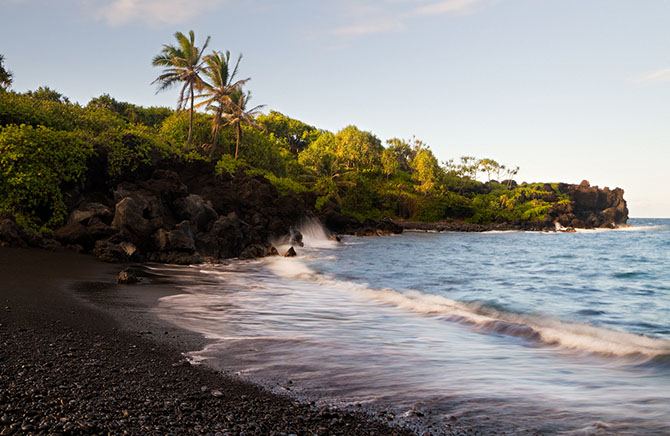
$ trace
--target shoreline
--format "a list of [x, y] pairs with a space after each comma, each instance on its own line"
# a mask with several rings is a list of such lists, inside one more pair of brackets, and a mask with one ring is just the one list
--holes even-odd
[[530, 222], [519, 224], [500, 223], [482, 224], [473, 224], [462, 221], [452, 221], [432, 222], [399, 220], [392, 221], [405, 231], [416, 232], [449, 232], [478, 233], [494, 231], [520, 231], [543, 232], [559, 232], [572, 233], [587, 230], [614, 230], [631, 227], [629, 223], [623, 224], [618, 224], [614, 227], [563, 227], [559, 228], [540, 225], [536, 225]]
[[[44, 250], [4, 248], [0, 249], [0, 339], [3, 345], [0, 354], [0, 434], [163, 434], [260, 435], [285, 434], [306, 435], [411, 435], [411, 430], [393, 427], [369, 415], [328, 407], [319, 409], [270, 392], [252, 383], [217, 372], [203, 365], [191, 366], [181, 354], [206, 341], [202, 336], [167, 324], [155, 315], [145, 316], [146, 308], [161, 296], [175, 292], [174, 284], [163, 282], [125, 286], [114, 283], [114, 273], [121, 269], [120, 265], [105, 264], [92, 257], [65, 251], [55, 253]], [[128, 306], [130, 292], [137, 303]]]

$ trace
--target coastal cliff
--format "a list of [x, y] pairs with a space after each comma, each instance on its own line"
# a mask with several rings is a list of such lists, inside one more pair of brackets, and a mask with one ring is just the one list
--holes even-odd
[[[266, 178], [259, 176], [251, 177], [240, 171], [234, 174], [224, 172], [217, 176], [211, 163], [198, 161], [190, 163], [163, 162], [162, 168], [144, 168], [108, 187], [103, 179], [95, 174], [95, 165], [91, 166], [86, 183], [70, 187], [63, 193], [68, 209], [68, 221], [51, 234], [42, 235], [21, 229], [10, 215], [5, 214], [0, 222], [0, 240], [3, 245], [30, 246], [53, 248], [61, 246], [85, 253], [90, 253], [107, 262], [147, 261], [187, 264], [237, 257], [246, 259], [279, 254], [272, 244], [292, 234], [299, 235], [296, 226], [308, 216], [318, 217], [324, 226], [333, 233], [367, 236], [400, 233], [405, 229], [446, 231], [529, 230], [555, 230], [557, 224], [566, 228], [612, 228], [626, 224], [628, 213], [622, 190], [593, 187], [585, 181], [578, 185], [562, 184], [555, 186], [548, 184], [521, 201], [542, 201], [551, 204], [551, 208], [542, 219], [509, 222], [499, 219], [487, 225], [458, 220], [433, 223], [428, 222], [358, 219], [342, 213], [337, 204], [328, 204], [318, 212], [313, 206], [313, 197], [307, 194], [300, 195], [290, 192], [283, 196]], [[292, 243], [300, 246], [300, 235]]]
[[569, 196], [570, 202], [566, 204], [558, 204], [554, 206], [548, 216], [556, 222], [565, 227], [582, 228], [613, 228], [626, 224], [628, 219], [628, 211], [627, 204], [624, 198], [624, 190], [620, 188], [610, 189], [606, 187], [601, 189], [596, 186], [592, 187], [585, 179], [578, 185], [559, 184], [558, 189]]

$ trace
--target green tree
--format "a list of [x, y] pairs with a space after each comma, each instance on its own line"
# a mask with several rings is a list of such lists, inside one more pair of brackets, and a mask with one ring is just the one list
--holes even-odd
[[420, 150], [427, 147], [425, 143], [413, 136], [411, 139], [407, 140], [396, 138], [394, 138], [387, 140], [388, 148], [395, 155], [399, 165], [399, 169], [406, 172], [413, 172], [412, 163], [418, 152]]
[[476, 181], [477, 177], [477, 173], [479, 168], [479, 160], [472, 156], [462, 156], [460, 159], [460, 164], [458, 165], [459, 173], [460, 177], [466, 177]]
[[194, 109], [195, 91], [203, 88], [203, 81], [200, 75], [204, 68], [202, 55], [210, 40], [209, 35], [201, 49], [195, 45], [195, 35], [191, 29], [188, 39], [182, 32], [175, 32], [175, 37], [179, 45], [164, 45], [160, 53], [153, 58], [152, 62], [153, 66], [163, 67], [163, 73], [151, 83], [160, 85], [157, 92], [167, 89], [178, 83], [183, 82], [179, 97], [177, 109], [181, 110], [190, 99], [190, 114], [189, 133], [186, 144], [190, 145], [192, 138], [193, 116]]
[[509, 190], [510, 187], [511, 188], [514, 183], [514, 178], [518, 173], [521, 167], [517, 166], [514, 168], [505, 168], [505, 176], [506, 178], [505, 183]]
[[500, 165], [497, 161], [487, 158], [479, 160], [479, 166], [481, 169], [481, 171], [487, 174], [487, 181], [491, 182], [491, 175], [496, 173], [500, 170]]
[[173, 114], [174, 110], [164, 107], [150, 107], [146, 108], [126, 102], [119, 102], [108, 94], [104, 94], [90, 100], [86, 108], [102, 108], [116, 114], [128, 122], [145, 125], [151, 127], [159, 126], [164, 120]]
[[421, 184], [419, 188], [422, 192], [426, 193], [432, 190], [439, 182], [442, 172], [438, 162], [429, 148], [423, 148], [417, 152], [416, 156], [412, 162], [412, 166], [415, 172], [414, 176]]
[[4, 55], [0, 54], [0, 90], [4, 90], [8, 89], [11, 85], [13, 80], [13, 73], [10, 71], [5, 69], [4, 65]]
[[387, 177], [388, 178], [400, 169], [400, 164], [395, 153], [391, 150], [387, 148], [383, 152], [381, 158], [381, 162], [383, 170]]
[[204, 73], [208, 80], [203, 83], [204, 87], [202, 93], [198, 96], [205, 99], [197, 105], [204, 106], [214, 111], [214, 115], [212, 121], [212, 148], [210, 153], [213, 157], [218, 152], [217, 147], [220, 126], [222, 125], [225, 111], [230, 108], [232, 104], [231, 95], [236, 90], [240, 90], [243, 84], [251, 79], [247, 78], [235, 81], [235, 79], [242, 56], [241, 53], [231, 71], [230, 54], [229, 50], [224, 53], [215, 51], [212, 55], [205, 57], [205, 61], [207, 66]]
[[334, 151], [335, 147], [335, 135], [330, 132], [324, 132], [304, 150], [298, 154], [298, 162], [302, 165], [313, 171], [318, 176], [324, 176], [332, 179], [340, 173], [341, 169], [337, 162], [337, 158]]
[[259, 129], [263, 128], [258, 125], [254, 119], [254, 117], [264, 105], [259, 105], [249, 109], [246, 107], [251, 97], [251, 91], [244, 92], [238, 88], [230, 95], [230, 103], [227, 109], [226, 117], [229, 125], [230, 125], [234, 128], [236, 135], [236, 140], [235, 159], [238, 158], [240, 142], [243, 134], [242, 125], [248, 125]]
[[38, 100], [55, 102], [60, 103], [69, 103], [69, 99], [65, 96], [57, 91], [52, 89], [47, 86], [43, 86], [33, 91], [27, 91], [26, 95], [30, 97]]
[[321, 132], [315, 127], [286, 116], [279, 112], [272, 110], [269, 114], [257, 116], [257, 122], [276, 137], [280, 145], [285, 147], [294, 154], [301, 152], [320, 136]]
[[347, 126], [335, 135], [335, 155], [342, 165], [350, 169], [358, 169], [367, 168], [379, 165], [383, 148], [380, 141], [376, 136], [369, 132], [359, 130], [356, 126]]

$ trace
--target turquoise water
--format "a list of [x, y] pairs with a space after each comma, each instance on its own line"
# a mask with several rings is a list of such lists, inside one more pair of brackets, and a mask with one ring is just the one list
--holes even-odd
[[157, 310], [166, 319], [212, 338], [212, 344], [191, 354], [192, 358], [251, 379], [277, 391], [318, 402], [392, 413], [394, 419], [437, 434], [456, 434], [470, 427], [486, 433], [505, 431], [512, 434], [670, 434], [670, 220], [631, 220], [631, 229], [569, 233], [494, 232], [484, 233], [407, 233], [400, 236], [373, 238], [345, 238], [342, 244], [327, 241], [318, 226], [304, 226], [305, 244], [298, 257], [195, 267], [170, 271], [182, 273], [184, 294], [163, 298]]

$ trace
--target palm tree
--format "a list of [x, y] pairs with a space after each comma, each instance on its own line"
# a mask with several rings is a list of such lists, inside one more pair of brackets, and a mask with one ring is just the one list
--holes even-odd
[[4, 55], [0, 54], [0, 89], [8, 89], [11, 85], [13, 79], [13, 75], [11, 71], [6, 70], [3, 65], [4, 61]]
[[195, 45], [195, 35], [191, 29], [188, 39], [182, 32], [175, 32], [175, 37], [179, 45], [164, 45], [160, 53], [154, 57], [152, 62], [153, 66], [164, 67], [163, 72], [152, 84], [159, 83], [158, 93], [180, 82], [184, 83], [179, 95], [177, 110], [182, 110], [190, 97], [190, 110], [189, 133], [186, 145], [190, 145], [192, 138], [195, 89], [200, 90], [204, 84], [200, 74], [203, 70], [203, 59], [202, 55], [210, 40], [209, 35], [201, 49]]
[[236, 134], [236, 141], [235, 158], [237, 161], [239, 150], [239, 146], [242, 135], [242, 125], [246, 124], [259, 129], [263, 128], [256, 123], [253, 117], [261, 111], [259, 110], [266, 105], [259, 105], [249, 109], [245, 109], [251, 97], [251, 91], [244, 93], [241, 88], [237, 88], [230, 94], [230, 103], [227, 109], [227, 113], [224, 115], [228, 122], [227, 124], [234, 127]]
[[231, 72], [230, 54], [229, 50], [224, 53], [215, 51], [210, 55], [205, 58], [206, 67], [204, 71], [208, 81], [204, 83], [204, 91], [198, 96], [205, 99], [195, 107], [204, 106], [215, 111], [212, 123], [212, 149], [210, 153], [213, 156], [216, 152], [216, 146], [221, 125], [224, 117], [224, 112], [232, 105], [231, 94], [242, 87], [250, 78], [234, 81], [243, 55], [240, 54], [234, 67]]

